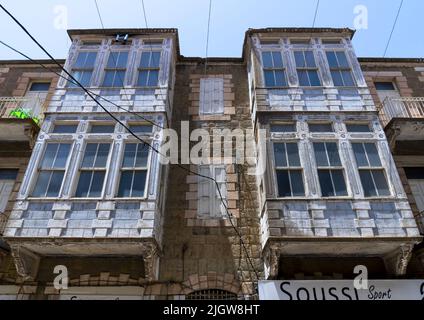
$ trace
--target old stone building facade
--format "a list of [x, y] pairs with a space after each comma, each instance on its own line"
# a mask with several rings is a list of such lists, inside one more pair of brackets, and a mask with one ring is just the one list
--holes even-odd
[[[378, 110], [381, 122], [384, 127], [394, 160], [414, 215], [417, 221], [421, 234], [424, 234], [424, 183], [424, 165], [423, 158], [424, 137], [423, 133], [424, 103], [424, 59], [397, 59], [361, 58], [360, 62], [368, 85]], [[423, 243], [415, 246], [408, 268], [408, 276], [422, 277], [424, 273], [424, 258]]]
[[[13, 209], [39, 130], [39, 125], [42, 121], [44, 111], [57, 85], [58, 76], [53, 72], [48, 71], [39, 65], [40, 63], [56, 72], [60, 70], [48, 60], [42, 60], [34, 62], [18, 60], [0, 62], [0, 237], [0, 283], [9, 284], [12, 286], [5, 288], [6, 293], [17, 293], [19, 288], [15, 285], [18, 280], [9, 245], [2, 238], [7, 220]], [[4, 292], [0, 288], [0, 297]], [[59, 63], [65, 63], [61, 59]]]
[[[388, 279], [418, 274], [421, 270], [419, 244], [422, 240], [416, 220], [420, 200], [413, 201], [413, 192], [408, 186], [408, 173], [399, 169], [404, 158], [392, 155], [394, 143], [382, 113], [374, 83], [386, 74], [397, 79], [403, 94], [420, 97], [420, 86], [411, 77], [423, 78], [419, 62], [358, 60], [351, 42], [354, 32], [349, 29], [274, 28], [270, 29], [249, 29], [246, 33], [241, 58], [198, 58], [181, 56], [177, 29], [68, 30], [72, 44], [64, 66], [123, 124], [117, 123], [86, 93], [65, 76], [52, 82], [38, 135], [21, 161], [22, 167], [8, 204], [3, 236], [6, 243], [0, 281], [0, 297], [38, 299], [102, 298], [157, 299], [257, 299], [257, 281], [276, 279], [351, 279], [354, 266], [367, 265], [371, 277]], [[192, 152], [203, 135], [214, 138], [217, 133], [230, 132], [232, 154], [228, 157], [224, 150], [214, 155], [210, 163], [193, 163], [184, 151]], [[175, 130], [179, 149], [178, 164], [164, 162], [157, 150], [169, 138], [167, 129]], [[32, 78], [27, 72], [20, 77], [5, 76], [9, 84], [0, 90], [16, 86], [16, 92], [3, 95], [23, 96]], [[54, 282], [65, 266], [69, 277], [68, 289], [58, 289]], [[243, 162], [234, 161], [238, 154], [246, 156]], [[413, 180], [420, 180], [419, 173], [413, 169]], [[414, 250], [413, 267], [407, 267]], [[153, 148], [135, 138], [130, 130]]]

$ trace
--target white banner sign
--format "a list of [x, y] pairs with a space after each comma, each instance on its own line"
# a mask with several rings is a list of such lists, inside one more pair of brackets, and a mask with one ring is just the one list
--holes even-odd
[[356, 289], [353, 284], [353, 280], [306, 280], [302, 281], [259, 281], [259, 296], [260, 300], [284, 300], [288, 301], [293, 300], [381, 300], [424, 300], [424, 280], [368, 280], [368, 289]]

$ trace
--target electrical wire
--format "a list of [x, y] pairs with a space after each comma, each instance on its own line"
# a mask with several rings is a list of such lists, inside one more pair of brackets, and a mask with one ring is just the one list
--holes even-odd
[[[39, 65], [46, 70], [55, 74], [61, 78], [74, 84], [74, 86], [78, 84], [72, 80], [64, 76], [59, 72], [53, 69], [46, 66], [45, 64], [38, 62], [22, 52], [8, 44], [0, 40], [0, 43], [13, 51], [24, 57], [35, 64]], [[164, 129], [164, 127], [144, 117], [138, 113], [125, 108], [120, 106], [112, 101], [108, 99], [103, 96], [99, 95], [88, 89], [87, 89], [90, 93], [99, 98], [113, 105], [119, 109], [134, 115], [147, 122], [153, 125], [162, 129]]]
[[[139, 137], [126, 125], [115, 116], [108, 110], [70, 73], [52, 56], [12, 14], [0, 3], [0, 8], [11, 18], [50, 59], [70, 78], [80, 87], [85, 91], [90, 98], [94, 101], [114, 120], [121, 125], [133, 136], [144, 144], [151, 148], [155, 152], [160, 155], [166, 157], [158, 150], [150, 144]], [[232, 220], [232, 215], [229, 213], [228, 208], [223, 198], [218, 182], [212, 177], [207, 176], [197, 173], [190, 169], [185, 167], [178, 163], [177, 166], [190, 173], [199, 177], [201, 177], [214, 182], [216, 187], [223, 206], [229, 219], [230, 223], [238, 236], [243, 245], [243, 247], [246, 253], [249, 263], [253, 269], [258, 280], [259, 280], [259, 275], [254, 266], [252, 260], [251, 260], [244, 242], [239, 231], [235, 226]]]
[[209, 9], [208, 16], [207, 33], [206, 40], [205, 57], [205, 64], [204, 73], [206, 76], [207, 72], [208, 54], [209, 41], [210, 25], [211, 16], [212, 0], [209, 0]]
[[[260, 280], [259, 274], [258, 272], [254, 266], [250, 257], [248, 251], [242, 238], [242, 234], [240, 232], [234, 224], [232, 220], [232, 217], [228, 210], [228, 209], [224, 200], [221, 193], [220, 188], [217, 182], [214, 178], [208, 177], [208, 179], [210, 179], [214, 182], [220, 197], [221, 202], [223, 205], [232, 227], [235, 231], [238, 237], [240, 238], [240, 242], [245, 252], [250, 265], [253, 270], [258, 281]], [[148, 23], [147, 16], [145, 8], [144, 0], [141, 0], [142, 10], [146, 28], [147, 29], [149, 28]], [[211, 8], [211, 1], [213, 0], [210, 0], [209, 9], [208, 33], [208, 39], [209, 37], [209, 28]], [[194, 173], [197, 176], [201, 177], [204, 176], [197, 173]], [[184, 168], [182, 169], [186, 170], [188, 169], [180, 165], [177, 166]], [[150, 36], [148, 33], [149, 41], [151, 42]], [[205, 63], [205, 74], [206, 72], [206, 61]], [[189, 172], [193, 173], [193, 171], [189, 170]]]

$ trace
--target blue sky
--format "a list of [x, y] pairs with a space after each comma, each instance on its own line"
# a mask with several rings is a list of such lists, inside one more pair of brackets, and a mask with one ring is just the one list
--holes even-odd
[[[209, 48], [209, 56], [221, 56], [236, 57], [241, 55], [244, 32], [249, 28], [276, 27], [311, 27], [317, 0], [212, 0], [212, 6]], [[2, 4], [17, 17], [56, 58], [65, 58], [70, 42], [65, 29], [54, 27], [58, 17], [57, 10], [67, 9], [67, 25], [69, 29], [97, 28], [101, 27], [96, 11], [94, 0], [1, 0]], [[358, 5], [365, 5], [368, 10], [368, 29], [358, 30], [353, 42], [358, 56], [382, 56], [387, 42], [400, 0], [321, 0], [315, 27], [354, 27], [354, 8]], [[209, 0], [144, 0], [149, 27], [175, 27], [179, 29], [181, 53], [186, 56], [205, 56], [206, 35]], [[404, 0], [404, 4], [386, 57], [424, 57], [423, 15], [424, 9], [424, 0]], [[97, 0], [101, 11], [105, 28], [145, 27], [141, 4], [141, 0]], [[0, 39], [19, 49], [33, 58], [45, 58], [44, 54], [32, 44], [31, 40], [4, 13], [0, 11]], [[0, 59], [20, 59], [17, 54], [0, 45]]]

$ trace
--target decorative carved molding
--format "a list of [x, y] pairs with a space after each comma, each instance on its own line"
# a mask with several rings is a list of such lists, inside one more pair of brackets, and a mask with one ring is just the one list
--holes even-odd
[[141, 243], [141, 248], [144, 265], [145, 272], [145, 276], [146, 280], [150, 282], [158, 280], [158, 272], [157, 268], [159, 260], [159, 251], [156, 244], [154, 244], [149, 242], [147, 243]]
[[407, 268], [412, 255], [412, 251], [414, 247], [415, 243], [404, 243], [399, 246], [399, 248], [385, 257], [386, 266], [389, 271], [393, 274], [397, 276], [401, 276], [406, 274]]
[[285, 245], [281, 243], [271, 243], [264, 249], [263, 254], [264, 261], [265, 265], [265, 278], [269, 280], [277, 278], [279, 269], [279, 260]]
[[34, 253], [27, 249], [19, 245], [11, 245], [11, 252], [15, 265], [18, 274], [22, 277], [24, 281], [30, 281], [34, 280], [37, 274], [40, 261], [40, 257]]

